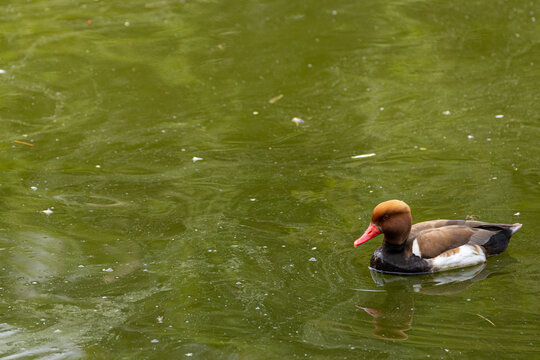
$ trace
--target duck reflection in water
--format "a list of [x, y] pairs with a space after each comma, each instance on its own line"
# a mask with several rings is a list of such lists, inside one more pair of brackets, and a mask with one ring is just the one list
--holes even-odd
[[493, 271], [487, 270], [485, 263], [480, 265], [459, 270], [429, 275], [413, 276], [400, 276], [383, 274], [370, 268], [372, 278], [377, 285], [383, 286], [386, 291], [386, 296], [383, 305], [376, 308], [355, 304], [356, 307], [363, 310], [373, 318], [374, 328], [373, 332], [376, 337], [389, 340], [404, 340], [408, 339], [407, 331], [412, 328], [414, 310], [414, 297], [415, 293], [435, 295], [443, 295], [459, 293], [474, 283], [488, 277]]

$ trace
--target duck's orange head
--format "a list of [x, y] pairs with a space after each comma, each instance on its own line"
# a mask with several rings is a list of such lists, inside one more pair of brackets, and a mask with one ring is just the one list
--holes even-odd
[[412, 224], [412, 218], [410, 208], [405, 202], [398, 200], [390, 200], [378, 204], [373, 211], [370, 225], [361, 237], [354, 242], [355, 247], [368, 241], [378, 235], [382, 233], [385, 235], [385, 241], [396, 244], [400, 244], [405, 241], [410, 231]]

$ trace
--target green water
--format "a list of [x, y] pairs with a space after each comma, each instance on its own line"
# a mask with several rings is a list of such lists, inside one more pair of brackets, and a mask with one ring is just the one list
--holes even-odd
[[[540, 4], [536, 1], [205, 1], [28, 1], [5, 1], [0, 8], [0, 228], [0, 359], [256, 359], [539, 358], [540, 276], [538, 243], [540, 207]], [[486, 221], [524, 224], [504, 254], [491, 258], [486, 266], [444, 275], [407, 278], [373, 276], [366, 266], [379, 238], [355, 249], [352, 241], [366, 229], [374, 205], [390, 198], [400, 198], [411, 205], [414, 221], [475, 215]]]

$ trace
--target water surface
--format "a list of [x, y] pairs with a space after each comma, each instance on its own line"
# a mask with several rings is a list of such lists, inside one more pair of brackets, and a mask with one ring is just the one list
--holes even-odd
[[[540, 205], [540, 91], [539, 5], [533, 1], [331, 1], [303, 2], [271, 1], [10, 1], [0, 6], [0, 92], [0, 199], [0, 353], [3, 359], [160, 358], [237, 359], [303, 358], [336, 359], [538, 357], [540, 270], [537, 264]], [[395, 197], [410, 204], [415, 221], [476, 216], [485, 221], [525, 224], [504, 254], [490, 259], [487, 265], [445, 275], [407, 278], [378, 276], [366, 268], [379, 239], [354, 249], [351, 242], [365, 230], [375, 204]]]

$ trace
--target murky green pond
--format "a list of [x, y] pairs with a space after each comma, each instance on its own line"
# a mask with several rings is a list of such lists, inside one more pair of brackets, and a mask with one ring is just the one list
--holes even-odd
[[[236, 1], [106, 1], [4, 1], [0, 7], [0, 263], [0, 359], [254, 359], [539, 358], [540, 278], [538, 236], [540, 229], [540, 4], [536, 1]], [[483, 221], [524, 223], [507, 250], [484, 266], [437, 276], [391, 277], [370, 273], [367, 263], [380, 238], [355, 249], [352, 241], [364, 231], [375, 204], [396, 197], [412, 205], [414, 221], [477, 216]]]

